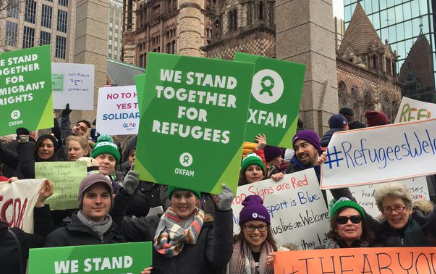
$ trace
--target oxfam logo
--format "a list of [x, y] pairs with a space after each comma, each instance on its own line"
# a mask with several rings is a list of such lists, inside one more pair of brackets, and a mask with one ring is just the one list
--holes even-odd
[[253, 213], [252, 216], [253, 218], [257, 218], [258, 216], [258, 214], [257, 213]]
[[19, 110], [15, 110], [11, 112], [11, 118], [15, 120], [19, 118], [20, 116], [21, 115]]
[[256, 73], [253, 78], [252, 90], [252, 94], [255, 99], [259, 102], [265, 104], [270, 104], [274, 103], [280, 99], [283, 93], [284, 86], [283, 81], [280, 75], [276, 72], [268, 69], [264, 69]]

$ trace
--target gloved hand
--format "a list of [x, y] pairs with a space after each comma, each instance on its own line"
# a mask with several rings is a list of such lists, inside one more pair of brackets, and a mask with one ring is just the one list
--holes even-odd
[[228, 210], [231, 208], [232, 202], [235, 196], [234, 195], [230, 188], [227, 185], [223, 184], [222, 185], [223, 189], [221, 193], [218, 195], [220, 199], [218, 207], [221, 210]]
[[62, 111], [62, 116], [67, 116], [73, 111], [69, 108], [69, 104], [67, 104], [65, 109], [63, 110]]
[[130, 196], [133, 195], [139, 183], [139, 178], [138, 180], [139, 173], [131, 169], [127, 174], [125, 178], [124, 177], [123, 187], [123, 191]]
[[16, 133], [18, 137], [18, 142], [21, 143], [27, 143], [29, 140], [29, 131], [25, 128], [17, 128], [16, 131]]

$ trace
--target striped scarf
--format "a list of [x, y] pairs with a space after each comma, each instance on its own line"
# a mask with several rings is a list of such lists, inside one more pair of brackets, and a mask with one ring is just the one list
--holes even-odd
[[155, 234], [154, 241], [154, 247], [157, 252], [167, 257], [173, 257], [178, 255], [182, 250], [185, 244], [195, 244], [202, 228], [204, 217], [204, 212], [200, 209], [196, 208], [194, 211], [194, 219], [187, 229], [180, 226], [182, 221], [170, 206], [162, 216]]
[[266, 257], [269, 253], [274, 252], [272, 245], [266, 241], [262, 244], [260, 257], [259, 260], [259, 267], [258, 272], [256, 271], [255, 262], [250, 248], [248, 243], [244, 239], [243, 242], [239, 241], [234, 244], [232, 256], [227, 267], [226, 274], [257, 274], [255, 273], [264, 274], [274, 274], [274, 269], [266, 264]]

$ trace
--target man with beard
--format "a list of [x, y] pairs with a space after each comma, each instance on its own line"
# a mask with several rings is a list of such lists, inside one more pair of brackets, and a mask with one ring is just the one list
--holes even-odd
[[[320, 139], [317, 133], [311, 130], [299, 130], [293, 138], [293, 147], [296, 154], [291, 158], [289, 167], [285, 170], [285, 174], [293, 173], [310, 168], [314, 168], [318, 180], [320, 180], [320, 165], [325, 161], [325, 157], [322, 153], [320, 142]], [[342, 188], [338, 189], [332, 189], [331, 192], [333, 196], [337, 200], [342, 197], [346, 197], [351, 200], [355, 200], [352, 196], [350, 190], [347, 188]], [[327, 205], [327, 199], [325, 191], [322, 191], [325, 200]], [[283, 175], [279, 175], [276, 177], [283, 177]], [[273, 178], [275, 180], [282, 178]]]

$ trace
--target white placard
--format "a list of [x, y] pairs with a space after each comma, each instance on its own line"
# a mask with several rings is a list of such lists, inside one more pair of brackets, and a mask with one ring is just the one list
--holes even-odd
[[401, 123], [405, 122], [430, 119], [435, 117], [436, 109], [436, 104], [424, 102], [417, 100], [412, 99], [405, 97], [403, 97], [402, 101], [398, 110], [397, 117], [396, 115], [395, 123]]
[[33, 211], [39, 195], [39, 192], [45, 179], [28, 179], [16, 181], [10, 184], [6, 182], [0, 182], [0, 209], [1, 214], [0, 219], [6, 221], [10, 227], [17, 227], [28, 233], [33, 233], [34, 224]]
[[56, 109], [65, 109], [66, 104], [70, 103], [70, 109], [81, 110], [93, 110], [94, 102], [94, 65], [86, 64], [60, 63], [54, 63], [53, 61], [52, 66], [53, 97], [53, 107]]
[[321, 173], [321, 188], [330, 189], [393, 181], [424, 176], [436, 173], [436, 118], [427, 120], [387, 125], [383, 126], [337, 132], [333, 135], [327, 150], [327, 159], [322, 166]]
[[115, 135], [122, 135], [137, 134], [139, 126], [139, 112], [137, 100], [136, 86], [121, 86], [117, 87], [108, 87], [100, 88], [99, 91], [97, 113], [96, 129], [100, 134]]
[[267, 208], [271, 218], [271, 227], [274, 237], [278, 244], [282, 245], [291, 243], [299, 247], [299, 249], [312, 249], [318, 246], [324, 245], [326, 239], [325, 234], [329, 229], [329, 216], [321, 190], [314, 170], [312, 168], [297, 173], [287, 174], [280, 182], [275, 182], [271, 179], [238, 187], [237, 195], [232, 204], [234, 224], [234, 233], [236, 234], [240, 232], [239, 221], [239, 214], [242, 208], [242, 203], [247, 195], [259, 195], [264, 201], [264, 206]]
[[[353, 196], [356, 200], [365, 210], [369, 214], [375, 218], [381, 214], [377, 207], [374, 196], [375, 192], [382, 184], [376, 184], [372, 185], [367, 185], [351, 187], [349, 188]], [[427, 185], [426, 177], [419, 177], [398, 181], [407, 185], [413, 196], [414, 200], [421, 199], [429, 200], [428, 186]], [[329, 190], [327, 193], [328, 201], [331, 201], [333, 198]]]

